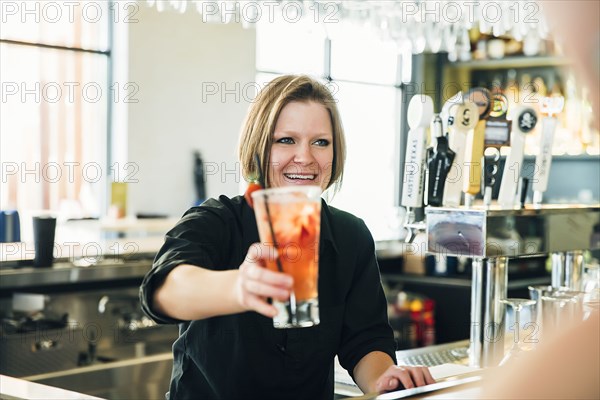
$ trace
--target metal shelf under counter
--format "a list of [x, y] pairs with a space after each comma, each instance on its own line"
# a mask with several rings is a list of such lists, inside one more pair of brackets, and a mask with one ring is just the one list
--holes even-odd
[[[384, 280], [391, 283], [400, 283], [447, 287], [452, 287], [471, 288], [471, 277], [457, 277], [435, 276], [405, 275], [401, 274], [385, 274]], [[530, 286], [549, 284], [551, 279], [549, 275], [547, 276], [520, 278], [509, 280], [508, 285], [509, 290], [527, 289]]]
[[153, 259], [164, 240], [162, 237], [146, 237], [106, 240], [95, 242], [56, 242], [54, 248], [55, 261], [51, 267], [33, 267], [33, 244], [25, 242], [0, 243], [0, 288], [3, 292], [31, 287], [48, 289], [53, 288], [57, 290], [63, 286], [83, 285], [111, 281], [125, 281], [141, 280], [152, 265]]
[[52, 267], [46, 268], [22, 267], [0, 269], [0, 290], [7, 291], [29, 287], [48, 287], [60, 285], [79, 284], [123, 280], [142, 279], [145, 274], [150, 268], [152, 264], [152, 259], [146, 259], [148, 260], [120, 261], [105, 262], [85, 267], [78, 267], [69, 262], [55, 263]]

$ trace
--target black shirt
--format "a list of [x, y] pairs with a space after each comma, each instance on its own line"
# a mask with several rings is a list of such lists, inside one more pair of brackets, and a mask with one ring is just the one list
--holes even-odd
[[395, 345], [387, 317], [387, 308], [375, 255], [373, 239], [363, 221], [350, 214], [322, 204], [318, 286], [319, 294], [320, 324], [314, 327], [293, 329], [275, 329], [271, 319], [254, 312], [214, 317], [196, 321], [178, 321], [156, 313], [152, 308], [153, 291], [174, 267], [186, 263], [214, 270], [236, 269], [241, 265], [251, 244], [259, 241], [254, 212], [240, 195], [230, 199], [222, 195], [218, 200], [212, 199], [187, 211], [175, 227], [167, 233], [165, 242], [157, 255], [153, 266], [143, 281], [140, 292], [143, 310], [158, 323], [179, 323], [180, 336], [173, 345], [174, 363], [169, 394], [171, 399], [193, 398], [198, 399], [331, 399], [333, 395], [333, 361], [336, 353], [341, 364], [351, 375], [356, 364], [370, 351], [386, 352], [395, 361]]

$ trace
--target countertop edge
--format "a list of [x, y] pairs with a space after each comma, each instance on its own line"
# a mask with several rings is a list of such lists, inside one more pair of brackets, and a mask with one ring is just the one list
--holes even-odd
[[0, 398], [9, 400], [18, 399], [22, 400], [36, 399], [59, 400], [102, 400], [101, 398], [50, 386], [24, 380], [4, 375], [0, 375]]

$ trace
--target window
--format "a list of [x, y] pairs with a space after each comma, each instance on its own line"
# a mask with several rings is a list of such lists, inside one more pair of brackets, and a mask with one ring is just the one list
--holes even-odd
[[[399, 82], [399, 58], [395, 44], [382, 42], [375, 46], [372, 41], [364, 41], [337, 32], [331, 40], [327, 37], [327, 29], [319, 29], [317, 23], [312, 27], [310, 43], [323, 43], [322, 47], [308, 46], [307, 40], [301, 41], [290, 39], [286, 32], [300, 29], [292, 24], [264, 25], [258, 24], [257, 29], [257, 82], [262, 83], [284, 73], [306, 73], [327, 82], [337, 100], [347, 140], [347, 158], [344, 181], [339, 193], [329, 199], [331, 205], [350, 212], [364, 220], [377, 240], [397, 238], [399, 234], [397, 205], [399, 196], [399, 147], [401, 86]], [[276, 44], [274, 37], [285, 38], [286, 46]], [[284, 64], [279, 57], [287, 59]]]
[[326, 42], [326, 38], [322, 29], [305, 25], [301, 27], [278, 20], [272, 23], [265, 21], [260, 21], [256, 31], [256, 67], [258, 71], [264, 71], [286, 73], [303, 73], [316, 76], [324, 76], [326, 67], [324, 58]]
[[341, 81], [332, 81], [339, 88], [337, 92], [338, 106], [344, 126], [347, 143], [347, 157], [343, 185], [339, 193], [332, 199], [331, 204], [356, 215], [365, 220], [372, 233], [379, 238], [387, 238], [391, 233], [392, 226], [388, 225], [393, 212], [399, 180], [397, 176], [399, 143], [397, 134], [399, 125], [399, 90], [392, 86], [383, 86]]
[[[102, 1], [66, 2], [13, 2], [3, 1], [2, 6], [2, 28], [0, 32], [0, 82], [2, 90], [0, 128], [0, 158], [1, 162], [0, 209], [19, 209], [23, 221], [32, 214], [48, 210], [61, 218], [99, 216], [104, 211], [106, 194], [108, 125], [110, 99], [112, 95], [109, 79], [110, 59], [111, 3]], [[29, 224], [21, 222], [26, 232]]]
[[395, 43], [379, 41], [346, 35], [331, 41], [331, 78], [334, 80], [343, 80], [393, 86], [397, 85], [398, 56]]

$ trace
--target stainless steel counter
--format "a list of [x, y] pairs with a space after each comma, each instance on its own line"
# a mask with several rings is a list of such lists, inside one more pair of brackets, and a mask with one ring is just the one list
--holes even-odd
[[0, 269], [0, 290], [16, 289], [24, 287], [38, 286], [46, 286], [117, 280], [143, 278], [144, 274], [149, 270], [152, 264], [151, 259], [133, 261], [113, 260], [106, 262], [102, 262], [89, 266], [76, 266], [72, 263], [68, 262], [62, 262], [56, 263], [50, 268], [19, 267], [15, 268], [4, 268]]
[[34, 268], [32, 264], [33, 252], [33, 245], [25, 242], [11, 243], [0, 243], [0, 289], [4, 290], [17, 289], [24, 287], [35, 287], [96, 282], [101, 282], [112, 280], [141, 279], [150, 268], [154, 257], [164, 240], [162, 237], [144, 237], [81, 243], [72, 242], [60, 243], [55, 243], [55, 261], [52, 267], [42, 268]]

